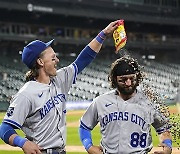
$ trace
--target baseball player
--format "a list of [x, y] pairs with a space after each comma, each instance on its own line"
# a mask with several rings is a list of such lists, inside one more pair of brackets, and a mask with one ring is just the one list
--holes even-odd
[[[141, 72], [140, 66], [137, 61], [129, 56], [124, 56], [112, 63], [111, 70], [108, 78], [112, 86], [113, 90], [95, 98], [92, 103], [84, 114], [81, 118], [79, 132], [81, 141], [85, 148], [89, 154], [133, 154], [131, 153], [140, 154], [145, 154], [149, 152], [152, 148], [151, 125], [153, 126], [160, 137], [160, 142], [163, 147], [162, 151], [156, 151], [155, 154], [171, 154], [172, 144], [171, 136], [169, 130], [170, 126], [168, 123], [168, 119], [156, 109], [155, 104], [151, 103], [148, 98], [141, 90], [137, 90], [137, 86], [139, 85], [143, 78], [143, 72]], [[100, 146], [93, 145], [91, 135], [91, 130], [99, 123], [100, 125], [100, 131], [102, 136]]]
[[[57, 64], [59, 61], [51, 45], [54, 41], [52, 40], [46, 43], [39, 40], [33, 41], [24, 47], [22, 55], [22, 60], [26, 66], [31, 70], [27, 72], [26, 77], [27, 82], [25, 84], [11, 100], [10, 105], [2, 123], [0, 129], [0, 136], [4, 142], [13, 146], [17, 146], [21, 148], [27, 154], [65, 154], [66, 136], [66, 103], [68, 92], [73, 83], [75, 83], [77, 75], [94, 59], [96, 55], [100, 50], [103, 43], [107, 35], [111, 34], [117, 27], [117, 21], [112, 22], [104, 29], [83, 49], [77, 58], [73, 63], [66, 67], [57, 70]], [[21, 137], [16, 133], [15, 129], [22, 129], [26, 136], [26, 138]]]

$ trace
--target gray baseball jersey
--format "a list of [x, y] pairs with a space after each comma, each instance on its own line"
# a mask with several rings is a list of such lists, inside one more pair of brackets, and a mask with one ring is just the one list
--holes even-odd
[[66, 116], [65, 118], [66, 110], [66, 106], [65, 102], [67, 99], [68, 92], [71, 86], [76, 79], [77, 72], [77, 68], [75, 64], [63, 68], [57, 71], [57, 76], [52, 78], [50, 84], [45, 84], [34, 81], [27, 82], [13, 98], [10, 103], [10, 105], [6, 115], [5, 114], [4, 122], [9, 123], [17, 127], [22, 129], [27, 136], [28, 139], [38, 144], [39, 146], [45, 148], [43, 149], [58, 147], [64, 147], [66, 143]]
[[146, 153], [152, 149], [151, 127], [149, 126], [153, 125], [157, 132], [160, 133], [167, 129], [167, 119], [163, 116], [156, 110], [148, 99], [138, 90], [135, 96], [126, 101], [125, 101], [116, 94], [118, 93], [114, 90], [109, 92], [94, 99], [92, 103], [84, 114], [81, 119], [81, 124], [91, 131], [99, 122], [100, 124], [100, 130], [102, 135], [101, 144], [103, 148], [104, 153], [120, 154], [124, 154], [137, 153], [142, 154]]

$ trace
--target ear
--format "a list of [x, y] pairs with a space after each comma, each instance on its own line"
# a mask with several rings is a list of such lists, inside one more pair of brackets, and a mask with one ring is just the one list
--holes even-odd
[[113, 81], [112, 81], [115, 87], [117, 88], [117, 83], [118, 85], [117, 80], [117, 76], [115, 76], [114, 78], [113, 76]]
[[113, 81], [117, 83], [117, 76], [114, 76], [113, 79]]
[[43, 66], [44, 63], [41, 58], [38, 58], [37, 61], [38, 65]]

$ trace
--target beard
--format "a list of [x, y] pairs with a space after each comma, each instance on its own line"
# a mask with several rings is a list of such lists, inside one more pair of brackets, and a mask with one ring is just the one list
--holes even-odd
[[136, 89], [137, 85], [134, 85], [129, 87], [119, 86], [118, 84], [117, 88], [120, 93], [124, 95], [130, 95], [134, 93]]

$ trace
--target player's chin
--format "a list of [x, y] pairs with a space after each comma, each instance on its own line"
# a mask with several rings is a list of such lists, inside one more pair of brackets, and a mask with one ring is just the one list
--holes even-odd
[[126, 87], [123, 91], [124, 94], [126, 95], [130, 95], [134, 93], [135, 91], [135, 89], [131, 87], [127, 88]]
[[129, 91], [124, 91], [125, 96], [126, 95], [130, 95], [134, 93], [134, 90], [127, 90]]

